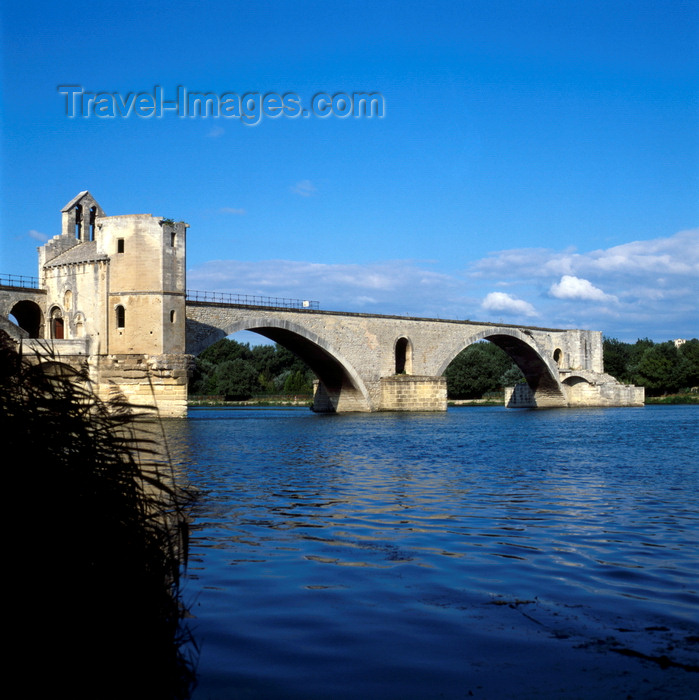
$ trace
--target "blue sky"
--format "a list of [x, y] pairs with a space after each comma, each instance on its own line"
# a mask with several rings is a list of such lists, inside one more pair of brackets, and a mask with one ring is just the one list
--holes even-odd
[[[372, 2], [99, 2], [64, 3], [8, 0], [2, 6], [2, 140], [0, 273], [36, 275], [36, 246], [59, 232], [61, 208], [78, 192], [88, 188], [108, 214], [146, 213], [188, 221], [188, 288], [311, 299], [328, 309], [588, 328], [625, 340], [699, 337], [699, 1]], [[66, 116], [65, 84], [94, 93], [152, 93], [157, 85], [170, 100], [180, 86], [191, 92], [298, 95], [305, 109], [317, 93], [381, 93], [385, 109], [382, 117], [263, 116], [255, 126], [235, 117], [123, 116]]]

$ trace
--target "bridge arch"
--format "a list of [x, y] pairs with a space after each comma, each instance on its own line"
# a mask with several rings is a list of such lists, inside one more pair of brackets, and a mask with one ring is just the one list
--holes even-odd
[[573, 404], [585, 404], [587, 397], [595, 392], [595, 387], [600, 379], [606, 375], [597, 375], [585, 370], [577, 370], [561, 381], [566, 390], [569, 402]]
[[29, 300], [21, 300], [14, 304], [8, 314], [15, 319], [18, 326], [28, 333], [28, 338], [38, 338], [42, 337], [43, 323], [43, 314], [41, 308], [36, 302]]
[[317, 389], [313, 409], [323, 411], [370, 411], [370, 396], [365, 384], [354, 367], [326, 340], [303, 326], [292, 321], [272, 318], [247, 317], [227, 324], [211, 334], [204, 342], [198, 345], [198, 352], [224, 337], [243, 330], [255, 332], [283, 346], [295, 354], [307, 364], [320, 380], [321, 387]]
[[437, 373], [441, 376], [452, 361], [462, 350], [481, 340], [488, 340], [504, 350], [522, 372], [533, 394], [538, 405], [567, 405], [568, 393], [559, 379], [558, 365], [553, 356], [549, 357], [528, 333], [514, 328], [494, 327], [476, 333], [449, 348]]

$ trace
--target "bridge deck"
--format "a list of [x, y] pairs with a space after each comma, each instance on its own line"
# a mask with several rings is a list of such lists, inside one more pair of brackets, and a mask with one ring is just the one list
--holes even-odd
[[371, 318], [442, 323], [459, 324], [470, 324], [482, 326], [502, 328], [525, 329], [548, 332], [564, 332], [568, 329], [532, 326], [523, 326], [519, 324], [511, 324], [479, 321], [468, 319], [452, 319], [396, 315], [392, 314], [383, 314], [316, 309], [310, 308], [296, 308], [270, 305], [199, 301], [193, 301], [188, 298], [185, 306], [201, 306], [263, 310], [268, 311], [292, 311], [312, 315], [326, 315], [359, 318]]

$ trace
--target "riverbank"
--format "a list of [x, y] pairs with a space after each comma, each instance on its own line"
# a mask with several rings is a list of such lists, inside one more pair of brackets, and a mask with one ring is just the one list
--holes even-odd
[[197, 396], [191, 397], [188, 401], [188, 407], [249, 407], [304, 406], [311, 407], [313, 403], [313, 397], [310, 395], [272, 395], [268, 396], [263, 396], [242, 400], [226, 400], [225, 397], [217, 396]]
[[646, 396], [645, 401], [646, 404], [661, 405], [699, 405], [699, 393], [685, 392], [687, 393], [673, 394], [657, 397], [650, 397]]
[[[308, 395], [299, 395], [297, 396], [282, 396], [256, 397], [244, 400], [227, 400], [222, 397], [211, 396], [203, 397], [193, 397], [188, 402], [188, 407], [245, 407], [306, 406], [311, 407], [313, 403], [313, 397]], [[448, 400], [448, 406], [503, 406], [504, 398], [495, 398]]]
[[[314, 399], [310, 396], [271, 396], [253, 398], [245, 400], [226, 400], [222, 397], [196, 397], [189, 400], [188, 407], [285, 407], [291, 406], [302, 407], [311, 407]], [[684, 393], [659, 397], [646, 397], [645, 405], [699, 405], [699, 394]], [[502, 406], [505, 401], [501, 398], [486, 398], [482, 399], [451, 399], [446, 403], [450, 407], [477, 406]]]

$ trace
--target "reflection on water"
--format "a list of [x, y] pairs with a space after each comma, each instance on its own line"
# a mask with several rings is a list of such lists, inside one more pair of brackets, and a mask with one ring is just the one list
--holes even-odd
[[496, 408], [462, 408], [438, 414], [315, 415], [304, 409], [192, 410], [188, 420], [166, 423], [171, 451], [201, 495], [194, 526], [187, 593], [192, 601], [193, 629], [201, 644], [200, 682], [193, 698], [373, 698], [589, 696], [690, 697], [699, 690], [699, 547], [699, 411], [694, 407], [647, 407], [643, 409], [512, 411]]

